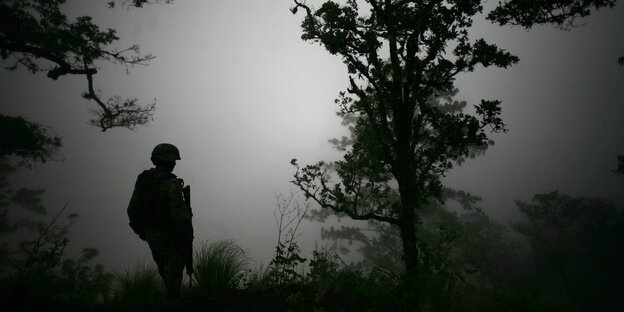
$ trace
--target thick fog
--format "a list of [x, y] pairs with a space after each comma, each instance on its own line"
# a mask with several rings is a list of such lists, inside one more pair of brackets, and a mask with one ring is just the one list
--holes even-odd
[[[95, 104], [80, 97], [87, 83], [83, 76], [63, 76], [57, 81], [21, 70], [0, 72], [0, 113], [22, 116], [52, 128], [63, 141], [61, 160], [36, 165], [32, 170], [21, 170], [15, 186], [45, 187], [44, 204], [52, 212], [69, 202], [68, 209], [80, 216], [71, 233], [71, 248], [94, 247], [100, 250], [99, 260], [112, 270], [143, 259], [150, 259], [148, 247], [129, 229], [126, 209], [138, 173], [151, 167], [150, 152], [155, 145], [164, 141], [180, 147], [181, 159], [173, 172], [192, 186], [195, 235], [197, 242], [232, 238], [256, 261], [268, 263], [274, 250], [277, 229], [273, 215], [276, 193], [298, 192], [290, 182], [295, 171], [289, 161], [296, 157], [301, 164], [340, 158], [340, 153], [332, 149], [327, 139], [348, 134], [335, 113], [334, 99], [348, 84], [346, 69], [338, 56], [332, 56], [320, 46], [301, 41], [301, 15], [290, 14], [291, 0], [237, 1], [178, 1], [136, 9], [107, 9], [105, 1], [68, 1], [65, 7], [70, 16], [91, 15], [100, 26], [117, 29], [121, 48], [138, 43], [144, 52], [157, 56], [147, 67], [137, 66], [127, 76], [123, 67], [103, 63], [94, 81], [104, 95], [134, 96], [144, 103], [157, 99], [157, 109], [152, 122], [135, 130], [115, 129], [103, 132], [88, 125], [89, 111]], [[481, 208], [500, 222], [517, 216], [514, 200], [529, 200], [536, 193], [558, 190], [571, 195], [609, 197], [621, 205], [624, 201], [624, 179], [611, 172], [617, 167], [616, 155], [624, 154], [624, 69], [616, 60], [624, 54], [624, 6], [612, 9], [604, 9], [581, 21], [585, 24], [569, 32], [547, 25], [529, 30], [491, 25], [480, 18], [472, 31], [474, 38], [482, 37], [519, 56], [520, 62], [508, 69], [483, 69], [460, 75], [456, 85], [460, 91], [458, 98], [474, 105], [482, 99], [502, 99], [502, 117], [510, 132], [492, 136], [496, 143], [485, 154], [454, 168], [443, 181], [449, 186], [482, 196]], [[302, 240], [305, 254], [319, 241], [319, 223], [305, 222]]]

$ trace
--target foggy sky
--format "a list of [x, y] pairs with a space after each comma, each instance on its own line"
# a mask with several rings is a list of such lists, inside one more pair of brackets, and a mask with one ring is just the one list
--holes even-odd
[[[136, 43], [157, 57], [148, 67], [135, 67], [128, 76], [122, 67], [104, 63], [94, 80], [103, 95], [137, 96], [144, 104], [156, 98], [158, 108], [150, 125], [133, 131], [117, 128], [104, 133], [87, 125], [89, 108], [95, 105], [79, 97], [86, 88], [85, 77], [63, 77], [54, 82], [41, 74], [33, 75], [22, 70], [0, 73], [0, 113], [23, 116], [52, 128], [63, 140], [62, 161], [46, 163], [21, 173], [16, 186], [46, 187], [45, 204], [53, 212], [69, 202], [68, 209], [81, 215], [72, 229], [72, 249], [93, 246], [101, 250], [98, 260], [114, 270], [143, 259], [151, 261], [147, 246], [129, 229], [126, 210], [137, 174], [152, 166], [149, 157], [152, 147], [164, 141], [179, 146], [182, 158], [174, 172], [192, 186], [196, 242], [230, 238], [246, 250], [255, 261], [270, 261], [277, 233], [273, 216], [276, 193], [287, 193], [295, 187], [289, 183], [294, 172], [289, 159], [298, 158], [301, 164], [340, 158], [326, 140], [347, 134], [335, 112], [334, 97], [348, 85], [346, 70], [339, 57], [330, 55], [320, 46], [301, 41], [300, 21], [304, 16], [289, 13], [290, 0], [256, 1], [183, 1], [137, 9], [106, 9], [106, 2], [69, 0], [65, 7], [72, 15], [92, 15], [97, 24], [117, 29], [121, 48]], [[617, 58], [624, 55], [624, 8], [620, 2], [616, 8], [602, 10], [583, 20], [586, 25], [568, 32], [549, 26], [534, 27], [530, 32], [517, 28], [493, 26], [479, 18], [470, 34], [476, 38], [482, 37], [520, 57], [520, 63], [509, 69], [483, 69], [460, 75], [456, 85], [460, 91], [458, 98], [474, 105], [482, 99], [502, 99], [502, 117], [510, 132], [492, 136], [497, 143], [483, 155], [452, 170], [444, 181], [448, 185], [483, 197], [482, 208], [501, 223], [516, 215], [514, 200], [529, 200], [534, 194], [558, 189], [571, 195], [608, 197], [624, 205], [624, 179], [611, 173], [616, 167], [616, 155], [624, 153], [624, 67], [617, 65]], [[319, 224], [306, 223], [302, 240], [305, 253], [319, 240]]]

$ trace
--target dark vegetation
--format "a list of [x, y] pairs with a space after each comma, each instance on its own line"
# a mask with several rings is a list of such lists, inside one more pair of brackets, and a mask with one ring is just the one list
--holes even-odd
[[[336, 100], [345, 123], [351, 130], [351, 137], [331, 141], [346, 154], [340, 162], [297, 166], [293, 182], [311, 202], [278, 195], [276, 212], [277, 238], [274, 257], [266, 268], [254, 268], [242, 249], [229, 240], [202, 244], [195, 252], [195, 275], [178, 302], [168, 301], [156, 269], [143, 263], [113, 275], [94, 261], [99, 251], [87, 247], [74, 259], [67, 254], [68, 231], [77, 218], [66, 205], [50, 216], [41, 199], [44, 189], [12, 188], [9, 176], [23, 166], [55, 159], [62, 142], [45, 127], [22, 118], [0, 115], [0, 233], [7, 241], [0, 247], [0, 308], [4, 311], [158, 311], [163, 310], [216, 311], [624, 311], [624, 209], [605, 199], [574, 197], [555, 191], [536, 195], [528, 202], [515, 203], [525, 220], [507, 225], [496, 223], [478, 208], [479, 197], [442, 186], [440, 177], [467, 158], [482, 154], [490, 143], [488, 131], [505, 131], [498, 100], [485, 100], [475, 106], [475, 115], [463, 112], [467, 103], [454, 100], [453, 76], [473, 70], [477, 65], [507, 67], [519, 59], [481, 39], [470, 43], [466, 30], [482, 9], [480, 1], [368, 1], [371, 15], [361, 16], [356, 0], [342, 5], [327, 0], [318, 10], [294, 0], [293, 12], [304, 10], [303, 39], [319, 43], [332, 54], [341, 55], [349, 71], [350, 87]], [[59, 8], [64, 1], [0, 1], [0, 53], [11, 69], [23, 67], [33, 72], [45, 71], [52, 80], [71, 73], [86, 76], [88, 88], [83, 97], [97, 103], [92, 124], [104, 130], [114, 127], [133, 128], [148, 122], [155, 105], [138, 106], [135, 99], [122, 100], [118, 95], [103, 101], [92, 85], [99, 61], [117, 63], [130, 67], [150, 60], [153, 56], [139, 54], [138, 45], [120, 51], [109, 46], [118, 39], [114, 30], [101, 31], [87, 16], [69, 22]], [[527, 27], [546, 22], [567, 29], [575, 27], [574, 20], [600, 8], [613, 6], [616, 1], [510, 1], [505, 1], [487, 16], [493, 22]], [[331, 215], [361, 221], [336, 228], [324, 228], [323, 237], [330, 242], [307, 255], [298, 246], [299, 226], [305, 218], [323, 222]], [[165, 0], [109, 1], [109, 6], [139, 7]], [[381, 47], [389, 48], [389, 58], [380, 58]], [[450, 58], [445, 52], [449, 44], [455, 47]], [[621, 156], [616, 173], [623, 173]], [[357, 253], [356, 261], [344, 261]]]
[[[143, 264], [112, 274], [94, 262], [98, 250], [86, 247], [76, 259], [64, 252], [69, 243], [68, 230], [77, 217], [62, 209], [46, 221], [41, 218], [46, 212], [39, 198], [44, 190], [10, 189], [6, 180], [13, 168], [3, 161], [2, 181], [2, 236], [7, 237], [20, 230], [29, 238], [18, 243], [4, 243], [0, 255], [0, 302], [3, 310], [36, 311], [153, 311], [175, 309], [194, 311], [448, 311], [557, 311], [620, 310], [624, 305], [620, 295], [624, 289], [624, 253], [620, 247], [624, 242], [624, 209], [605, 199], [572, 197], [555, 191], [537, 195], [529, 202], [518, 201], [517, 205], [525, 220], [505, 226], [494, 222], [477, 207], [478, 197], [446, 189], [444, 197], [462, 203], [462, 208], [452, 209], [435, 201], [421, 210], [418, 247], [423, 256], [418, 280], [418, 300], [414, 301], [412, 293], [413, 281], [406, 279], [402, 265], [399, 232], [388, 225], [372, 222], [363, 227], [328, 228], [323, 233], [328, 243], [315, 249], [309, 256], [301, 251], [297, 243], [299, 221], [315, 216], [310, 207], [293, 197], [278, 197], [276, 213], [278, 236], [274, 258], [266, 268], [252, 266], [252, 262], [233, 241], [206, 242], [195, 251], [195, 274], [190, 288], [185, 280], [182, 298], [176, 302], [169, 302], [155, 266]], [[32, 212], [19, 220], [11, 219], [8, 211], [21, 208]], [[346, 263], [348, 253], [359, 253], [359, 260]]]

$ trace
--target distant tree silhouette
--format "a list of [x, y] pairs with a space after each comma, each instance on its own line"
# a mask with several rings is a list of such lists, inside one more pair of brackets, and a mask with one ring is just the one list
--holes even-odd
[[566, 310], [573, 308], [583, 310], [618, 311], [624, 308], [624, 300], [621, 295], [624, 290], [624, 270], [621, 265], [624, 261], [624, 209], [615, 206], [612, 201], [596, 198], [573, 197], [557, 192], [536, 194], [530, 203], [518, 201], [517, 205], [527, 220], [514, 225], [518, 232], [528, 237], [534, 260], [534, 273], [533, 282], [541, 297], [542, 304], [548, 304]]
[[504, 1], [488, 14], [488, 19], [503, 25], [518, 25], [526, 28], [530, 28], [536, 24], [554, 24], [563, 29], [569, 29], [576, 26], [574, 22], [579, 18], [585, 17], [591, 14], [592, 9], [597, 10], [604, 7], [613, 8], [618, 0], [550, 0], [546, 1], [540, 0], [510, 0]]
[[0, 309], [39, 310], [50, 308], [49, 304], [68, 304], [76, 306], [94, 305], [106, 295], [111, 276], [105, 272], [101, 264], [90, 264], [99, 252], [91, 247], [83, 249], [79, 258], [73, 259], [66, 256], [66, 248], [69, 243], [69, 229], [76, 221], [78, 215], [66, 212], [66, 205], [49, 218], [41, 199], [45, 189], [11, 188], [8, 177], [18, 170], [4, 157], [0, 157]]
[[483, 10], [479, 1], [361, 1], [370, 6], [370, 14], [363, 15], [357, 1], [349, 0], [343, 5], [330, 1], [324, 2], [319, 9], [314, 9], [302, 2], [294, 0], [293, 14], [302, 8], [306, 14], [302, 24], [303, 32], [302, 39], [320, 43], [332, 54], [339, 54], [348, 68], [350, 86], [337, 100], [342, 115], [353, 114], [358, 118], [354, 128], [357, 139], [341, 161], [333, 164], [340, 182], [333, 182], [324, 162], [301, 167], [293, 160], [297, 169], [293, 183], [322, 207], [358, 220], [373, 220], [397, 226], [400, 231], [405, 269], [411, 274], [416, 274], [421, 263], [417, 241], [418, 209], [422, 209], [431, 200], [440, 199], [443, 189], [439, 179], [458, 161], [469, 155], [473, 146], [485, 146], [488, 142], [487, 133], [505, 131], [504, 125], [500, 117], [500, 100], [483, 100], [475, 106], [475, 115], [451, 112], [447, 109], [458, 104], [451, 100], [435, 100], [453, 91], [453, 81], [458, 73], [473, 71], [477, 65], [505, 67], [517, 62], [518, 58], [481, 39], [471, 42], [467, 30], [472, 24], [472, 17]]
[[21, 67], [33, 73], [47, 70], [47, 76], [54, 80], [65, 75], [83, 75], [87, 81], [87, 90], [83, 94], [84, 99], [96, 101], [97, 106], [91, 112], [96, 116], [89, 122], [103, 131], [115, 127], [125, 127], [131, 129], [150, 121], [156, 103], [140, 106], [135, 98], [123, 99], [117, 95], [104, 99], [94, 85], [94, 80], [100, 62], [122, 64], [127, 70], [136, 65], [145, 65], [155, 57], [150, 54], [141, 54], [138, 44], [120, 50], [109, 47], [119, 39], [115, 30], [111, 29], [102, 30], [92, 22], [91, 16], [81, 16], [70, 22], [60, 7], [66, 0], [23, 0], [19, 1], [1, 1], [0, 9], [0, 55], [8, 70], [14, 70]]

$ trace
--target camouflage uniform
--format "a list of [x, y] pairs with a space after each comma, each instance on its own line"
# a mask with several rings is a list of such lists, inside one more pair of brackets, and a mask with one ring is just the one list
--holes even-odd
[[184, 183], [173, 174], [158, 167], [143, 171], [138, 177], [134, 191], [127, 210], [130, 221], [130, 225], [134, 232], [142, 239], [147, 241], [164, 283], [171, 297], [175, 297], [179, 295], [183, 269], [185, 265], [185, 249], [193, 238], [193, 230], [191, 220], [191, 214], [184, 202], [182, 188]]

